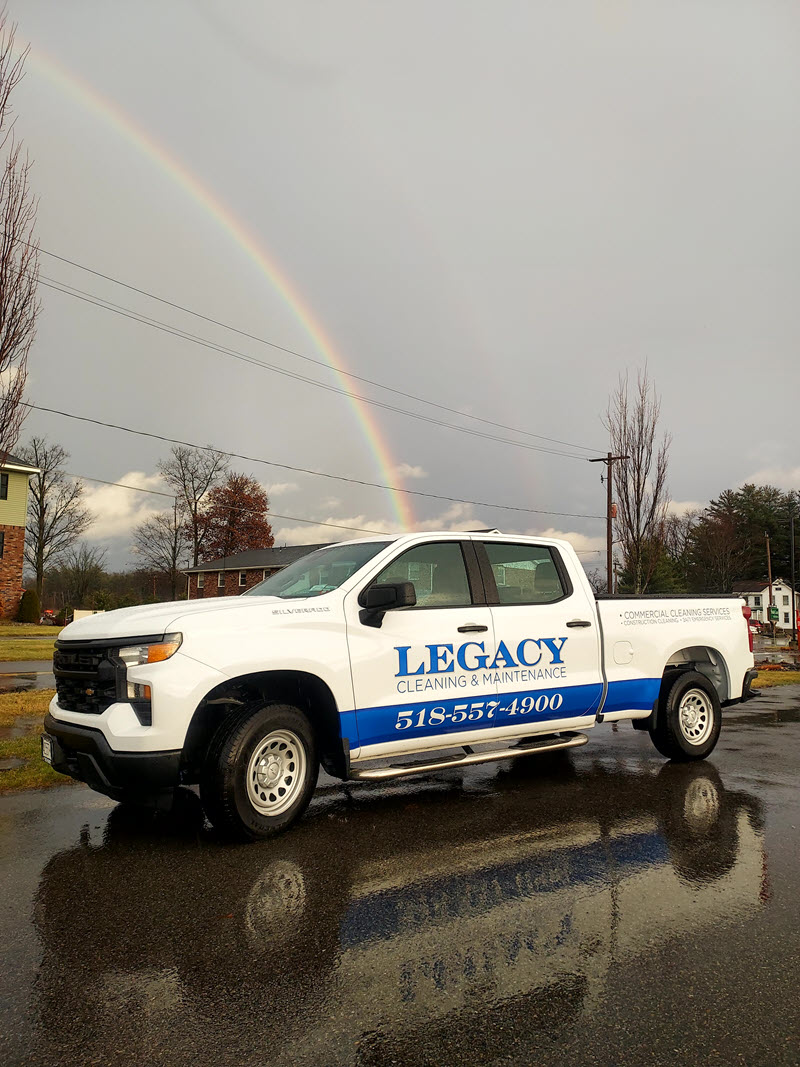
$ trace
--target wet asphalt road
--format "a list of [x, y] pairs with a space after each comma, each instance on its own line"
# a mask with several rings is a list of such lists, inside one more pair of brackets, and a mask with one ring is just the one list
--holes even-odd
[[594, 730], [589, 745], [568, 755], [453, 771], [392, 785], [342, 785], [325, 778], [307, 816], [292, 832], [264, 845], [223, 846], [203, 824], [191, 793], [175, 819], [138, 818], [80, 786], [0, 799], [0, 937], [5, 961], [0, 976], [0, 1063], [11, 1064], [403, 1065], [530, 1064], [792, 1064], [800, 1062], [800, 686], [770, 692], [726, 714], [726, 726], [712, 760], [690, 766], [665, 765], [644, 735], [624, 726]]

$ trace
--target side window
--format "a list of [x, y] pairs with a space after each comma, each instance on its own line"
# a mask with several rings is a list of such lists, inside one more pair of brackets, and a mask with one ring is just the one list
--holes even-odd
[[8, 473], [2, 473], [0, 476], [0, 499], [7, 501], [8, 497], [9, 477]]
[[414, 585], [418, 607], [444, 607], [469, 606], [472, 601], [462, 549], [458, 542], [441, 542], [414, 546], [391, 563], [375, 579], [376, 583], [410, 582]]
[[521, 604], [541, 604], [556, 601], [564, 597], [568, 591], [563, 585], [551, 550], [545, 546], [518, 544], [484, 543], [496, 583], [500, 605]]
[[197, 589], [204, 589], [204, 580], [205, 576], [202, 572], [197, 575]]

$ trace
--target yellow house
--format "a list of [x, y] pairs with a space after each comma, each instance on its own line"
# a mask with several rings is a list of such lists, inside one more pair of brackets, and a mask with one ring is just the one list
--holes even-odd
[[4, 463], [0, 464], [0, 617], [16, 618], [23, 589], [22, 580], [25, 532], [30, 476], [37, 473], [39, 469], [7, 453]]

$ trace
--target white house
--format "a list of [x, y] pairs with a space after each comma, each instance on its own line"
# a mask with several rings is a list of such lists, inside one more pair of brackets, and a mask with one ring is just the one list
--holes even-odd
[[[741, 595], [751, 609], [751, 618], [761, 622], [769, 622], [768, 609], [770, 601], [769, 585], [762, 580], [751, 580], [734, 583], [732, 589], [733, 593]], [[774, 578], [772, 585], [772, 602], [778, 609], [779, 614], [776, 624], [779, 628], [791, 629], [792, 625], [791, 611], [792, 591], [791, 584], [780, 578]], [[800, 593], [794, 592], [795, 611], [800, 610]]]

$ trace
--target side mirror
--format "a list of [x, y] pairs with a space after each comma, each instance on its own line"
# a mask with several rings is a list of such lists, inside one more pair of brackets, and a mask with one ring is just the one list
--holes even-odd
[[394, 583], [376, 584], [367, 588], [360, 598], [363, 609], [360, 614], [360, 618], [363, 624], [380, 627], [384, 615], [387, 610], [403, 607], [416, 606], [416, 595], [413, 583], [409, 582]]

